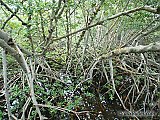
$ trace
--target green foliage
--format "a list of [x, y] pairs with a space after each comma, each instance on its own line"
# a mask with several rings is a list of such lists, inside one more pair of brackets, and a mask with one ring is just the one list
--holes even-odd
[[2, 116], [3, 114], [1, 110], [0, 111], [0, 120], [2, 120]]
[[[4, 0], [7, 5], [15, 12], [18, 7], [19, 11], [15, 14], [24, 22], [28, 24], [25, 27], [15, 16], [8, 21], [5, 27], [4, 31], [8, 32], [17, 44], [29, 51], [33, 53], [33, 57], [23, 53], [26, 61], [31, 71], [31, 67], [28, 59], [33, 58], [33, 77], [35, 74], [34, 83], [34, 91], [38, 103], [62, 108], [67, 111], [62, 111], [45, 107], [41, 107], [41, 112], [51, 119], [64, 119], [66, 116], [66, 112], [71, 110], [76, 111], [91, 111], [91, 116], [93, 115], [95, 119], [101, 119], [95, 116], [99, 116], [100, 111], [105, 111], [108, 107], [109, 102], [118, 104], [117, 99], [110, 76], [110, 68], [108, 64], [108, 59], [104, 60], [105, 70], [105, 75], [102, 67], [101, 60], [97, 60], [103, 53], [107, 53], [116, 48], [120, 48], [124, 45], [131, 46], [135, 36], [152, 22], [156, 15], [145, 11], [140, 11], [108, 21], [106, 19], [114, 15], [124, 11], [133, 9], [140, 6], [149, 5], [155, 7], [158, 5], [158, 0], [149, 0], [145, 1], [137, 0], [125, 2], [127, 0], [109, 0], [62, 0], [61, 5], [59, 5], [58, 0], [23, 0], [23, 4], [18, 0]], [[122, 97], [122, 99], [128, 97], [130, 85], [137, 87], [132, 91], [133, 95], [138, 95], [140, 94], [134, 92], [142, 89], [143, 86], [153, 87], [155, 91], [156, 89], [153, 85], [158, 86], [157, 78], [147, 74], [151, 73], [158, 73], [157, 67], [150, 68], [149, 73], [145, 74], [144, 61], [139, 58], [139, 53], [133, 60], [130, 55], [118, 56], [113, 59], [113, 73], [116, 90]], [[17, 64], [17, 63], [11, 56], [7, 56], [8, 68], [8, 79], [9, 88], [11, 105], [13, 105], [12, 112], [21, 115], [22, 109], [28, 97], [30, 97], [30, 89], [27, 83], [26, 75]], [[2, 20], [0, 26], [1, 28], [4, 23], [12, 14], [3, 6], [0, 10]], [[159, 30], [149, 35], [146, 35], [140, 40], [146, 44], [150, 43], [155, 37], [159, 38]], [[32, 102], [32, 100], [26, 109], [26, 114], [31, 113], [31, 119], [36, 119], [38, 115]], [[92, 25], [102, 20], [106, 20], [102, 25], [97, 25], [93, 27], [82, 30], [81, 28], [88, 27], [88, 24]], [[153, 24], [142, 32], [146, 32], [155, 25], [159, 23], [157, 19]], [[137, 98], [133, 97], [131, 101], [129, 94], [129, 100], [125, 99], [125, 103], [129, 104]], [[146, 75], [151, 80], [147, 83], [154, 83], [149, 85], [144, 85], [144, 80], [146, 83]], [[153, 58], [153, 62], [159, 62], [154, 53], [149, 60]], [[55, 14], [58, 9], [58, 13], [64, 9], [59, 17]], [[2, 109], [0, 112], [0, 120], [1, 120], [4, 112]], [[95, 11], [99, 6], [100, 8], [96, 16], [95, 16]], [[86, 119], [86, 113], [82, 114], [82, 119]], [[120, 33], [122, 36], [118, 42], [117, 37]], [[77, 49], [77, 42], [80, 41], [80, 44]], [[108, 104], [102, 104], [103, 99]], [[145, 91], [141, 98], [142, 100], [146, 92]], [[159, 92], [157, 92], [156, 97], [159, 97]], [[76, 34], [67, 35], [74, 32]], [[150, 61], [146, 60], [147, 65]], [[20, 74], [18, 78], [16, 73]], [[76, 31], [80, 29], [80, 33]], [[99, 62], [94, 66], [95, 62]], [[123, 70], [119, 69], [119, 65]], [[101, 5], [102, 1], [105, 2]], [[145, 59], [148, 57], [146, 54]], [[149, 65], [148, 68], [153, 65]], [[148, 90], [150, 88], [144, 88]], [[81, 114], [78, 114], [81, 118]]]
[[34, 119], [35, 118], [37, 113], [36, 112], [34, 109], [31, 113], [31, 115], [30, 119]]

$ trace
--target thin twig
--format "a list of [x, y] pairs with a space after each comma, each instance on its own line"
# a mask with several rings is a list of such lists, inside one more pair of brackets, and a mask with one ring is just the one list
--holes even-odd
[[112, 83], [113, 88], [121, 103], [124, 109], [127, 110], [127, 109], [124, 104], [122, 99], [120, 97], [116, 89], [114, 81], [113, 72], [112, 58], [110, 56], [109, 61], [110, 71], [110, 75]]

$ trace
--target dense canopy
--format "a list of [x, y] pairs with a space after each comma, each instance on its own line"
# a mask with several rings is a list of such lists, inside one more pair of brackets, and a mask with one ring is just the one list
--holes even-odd
[[159, 119], [160, 117], [160, 35], [160, 4], [159, 0], [0, 0], [0, 52], [1, 50], [0, 59], [1, 64], [0, 69], [0, 120], [18, 120], [42, 120], [46, 119], [51, 120], [105, 120], [134, 118], [139, 119]]

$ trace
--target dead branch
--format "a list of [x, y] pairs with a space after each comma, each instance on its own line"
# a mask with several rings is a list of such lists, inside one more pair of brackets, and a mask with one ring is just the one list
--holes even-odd
[[123, 54], [134, 53], [138, 53], [153, 52], [160, 52], [160, 42], [154, 42], [156, 43], [152, 43], [148, 45], [144, 45], [146, 46], [141, 45], [133, 47], [127, 47], [116, 49], [108, 53], [105, 53], [98, 58], [98, 59], [102, 59], [112, 57], [110, 56], [115, 56]]

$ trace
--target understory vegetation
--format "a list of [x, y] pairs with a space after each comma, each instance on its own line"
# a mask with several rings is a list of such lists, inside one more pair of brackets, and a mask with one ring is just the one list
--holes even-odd
[[0, 54], [0, 120], [45, 120], [43, 119], [53, 120], [126, 120], [130, 119], [145, 120], [149, 119], [156, 120], [160, 119], [160, 4], [159, 0], [0, 0], [0, 50], [2, 54]]

